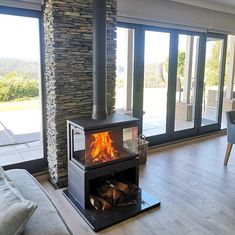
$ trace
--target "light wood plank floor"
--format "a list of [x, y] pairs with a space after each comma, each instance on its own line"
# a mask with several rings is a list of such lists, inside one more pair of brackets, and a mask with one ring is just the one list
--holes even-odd
[[[217, 136], [205, 139], [201, 139], [190, 143], [178, 144], [149, 151], [148, 160], [147, 165], [141, 166], [140, 173], [140, 186], [145, 190], [161, 200], [161, 205], [160, 209], [155, 209], [107, 229], [98, 234], [127, 235], [148, 235], [152, 234], [161, 235], [210, 235], [214, 234], [223, 235], [235, 235], [235, 147], [232, 151], [229, 162], [227, 167], [224, 167], [223, 163], [226, 146], [226, 136]], [[49, 194], [64, 218], [68, 225], [75, 235], [95, 234], [64, 197], [61, 189], [55, 190], [47, 180], [43, 177], [38, 177], [38, 179]]]

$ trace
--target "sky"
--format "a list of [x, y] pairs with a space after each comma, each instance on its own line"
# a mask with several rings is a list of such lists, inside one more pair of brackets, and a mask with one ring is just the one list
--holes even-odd
[[38, 61], [40, 52], [39, 47], [39, 23], [38, 19], [34, 18], [25, 17], [8, 15], [0, 14], [0, 57], [15, 58], [29, 60]]

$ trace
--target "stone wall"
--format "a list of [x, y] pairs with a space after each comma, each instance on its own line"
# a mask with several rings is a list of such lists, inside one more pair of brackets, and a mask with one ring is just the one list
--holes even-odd
[[[47, 140], [48, 162], [49, 173], [51, 181], [57, 188], [67, 184], [67, 149], [66, 120], [70, 118], [82, 116], [90, 116], [92, 111], [92, 101], [93, 97], [92, 88], [92, 10], [92, 0], [46, 0], [44, 7], [44, 31], [45, 53], [45, 69], [47, 124]], [[117, 12], [116, 0], [107, 0], [107, 104], [109, 112], [113, 111], [115, 102], [115, 73], [116, 67], [115, 63], [116, 49], [116, 18]]]

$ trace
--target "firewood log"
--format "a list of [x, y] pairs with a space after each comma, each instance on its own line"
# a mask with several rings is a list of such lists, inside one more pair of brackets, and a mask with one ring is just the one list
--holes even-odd
[[126, 194], [126, 198], [129, 198], [138, 194], [139, 189], [136, 185], [132, 184], [130, 186], [129, 184], [129, 189], [127, 193]]
[[103, 182], [99, 184], [97, 188], [97, 195], [101, 197], [109, 200], [110, 201], [114, 200], [113, 199], [113, 189], [108, 183], [104, 182]]
[[120, 192], [120, 197], [118, 202], [120, 203], [124, 202], [125, 198], [126, 200], [126, 196], [122, 191], [118, 191]]
[[112, 182], [115, 186], [116, 188], [123, 192], [127, 191], [128, 189], [128, 184], [126, 184], [120, 181], [114, 180]]
[[130, 182], [124, 182], [114, 179], [113, 178], [112, 182], [115, 186], [117, 188], [124, 193], [125, 193], [126, 197], [128, 198], [132, 196], [137, 195], [138, 191], [138, 187], [134, 184]]
[[90, 196], [90, 201], [93, 206], [97, 209], [106, 210], [111, 208], [112, 206], [109, 202], [102, 198], [97, 196], [91, 195]]
[[103, 183], [105, 184], [98, 185], [100, 186], [97, 189], [97, 195], [109, 201], [109, 202], [113, 202], [114, 206], [115, 204], [115, 202], [120, 198], [120, 194], [121, 194], [119, 190], [113, 185], [107, 182]]
[[114, 188], [113, 189], [113, 205], [116, 205], [116, 202], [120, 199], [121, 193], [118, 189]]
[[111, 188], [109, 188], [105, 191], [97, 190], [97, 195], [101, 197], [109, 200], [110, 202], [113, 198], [113, 189]]
[[115, 186], [111, 185], [110, 187], [112, 188], [113, 196], [112, 194], [112, 199], [115, 201], [119, 199], [120, 197], [120, 192]]

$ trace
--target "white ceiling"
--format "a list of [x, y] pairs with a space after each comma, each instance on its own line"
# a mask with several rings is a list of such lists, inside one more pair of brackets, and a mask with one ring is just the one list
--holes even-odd
[[214, 10], [223, 12], [235, 14], [235, 0], [170, 0], [173, 1], [186, 4], [200, 7]]

